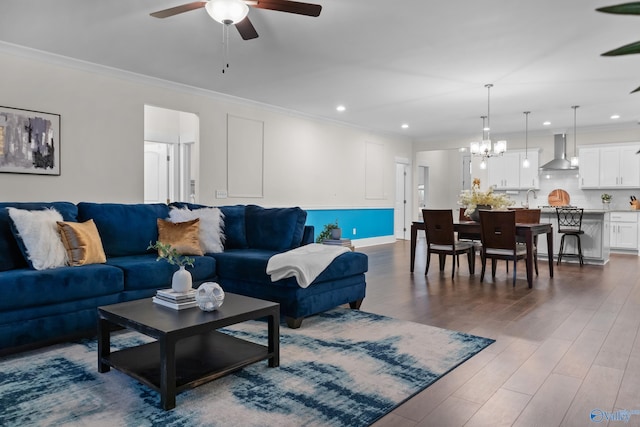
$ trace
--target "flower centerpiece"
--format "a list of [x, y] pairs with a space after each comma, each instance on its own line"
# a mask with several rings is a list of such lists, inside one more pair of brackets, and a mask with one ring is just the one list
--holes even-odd
[[462, 206], [466, 207], [465, 215], [469, 217], [476, 211], [477, 206], [489, 206], [493, 209], [498, 209], [513, 205], [515, 203], [505, 194], [495, 194], [492, 187], [485, 191], [480, 191], [480, 181], [478, 178], [474, 178], [471, 190], [463, 190], [459, 197], [458, 204]]

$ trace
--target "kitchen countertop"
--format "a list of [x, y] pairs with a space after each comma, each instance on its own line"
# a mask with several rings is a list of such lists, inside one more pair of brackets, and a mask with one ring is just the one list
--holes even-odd
[[[603, 214], [605, 213], [617, 211], [618, 210], [610, 210], [596, 209], [584, 208], [583, 213], [586, 214]], [[544, 207], [546, 208], [539, 208], [541, 209], [541, 213], [553, 214], [557, 213], [555, 208], [548, 208]], [[635, 212], [637, 211], [632, 211]]]

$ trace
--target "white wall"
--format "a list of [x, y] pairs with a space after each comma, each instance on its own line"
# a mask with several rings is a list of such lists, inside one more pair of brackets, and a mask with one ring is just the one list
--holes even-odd
[[[457, 197], [462, 186], [462, 159], [458, 150], [435, 150], [431, 151], [424, 151], [416, 153], [416, 167], [414, 175], [417, 175], [417, 166], [425, 166], [429, 167], [428, 199], [425, 207], [431, 209], [452, 209], [456, 208]], [[413, 205], [417, 207], [417, 182], [413, 186], [413, 196], [416, 200]]]
[[[8, 201], [41, 201], [58, 200], [138, 203], [143, 201], [143, 166], [144, 104], [198, 114], [200, 122], [199, 202], [207, 204], [257, 203], [266, 206], [298, 205], [304, 207], [394, 207], [395, 157], [411, 157], [411, 140], [378, 134], [327, 121], [317, 120], [216, 94], [116, 72], [107, 72], [95, 66], [79, 64], [38, 53], [0, 50], [0, 92], [4, 106], [61, 114], [61, 177], [30, 175], [0, 174], [0, 199]], [[264, 198], [215, 200], [215, 189], [226, 189], [226, 114], [265, 121], [265, 145]], [[373, 200], [365, 199], [365, 144], [368, 140], [384, 145], [385, 166], [380, 172], [384, 177], [384, 199]]]

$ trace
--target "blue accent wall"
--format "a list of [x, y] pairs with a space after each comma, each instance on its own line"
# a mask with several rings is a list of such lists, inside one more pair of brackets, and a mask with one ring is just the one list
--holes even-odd
[[[315, 231], [314, 240], [323, 229], [325, 224], [334, 223], [338, 219], [338, 224], [342, 231], [342, 237], [350, 239], [359, 239], [376, 237], [394, 235], [394, 208], [374, 208], [372, 209], [329, 209], [307, 210], [307, 218], [306, 225], [314, 225]], [[353, 228], [356, 228], [356, 235], [352, 234]]]

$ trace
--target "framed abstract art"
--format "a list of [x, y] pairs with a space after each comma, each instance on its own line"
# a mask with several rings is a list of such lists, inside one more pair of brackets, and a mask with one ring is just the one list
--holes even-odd
[[17, 173], [47, 175], [60, 175], [60, 114], [55, 114], [0, 106], [0, 173]]

